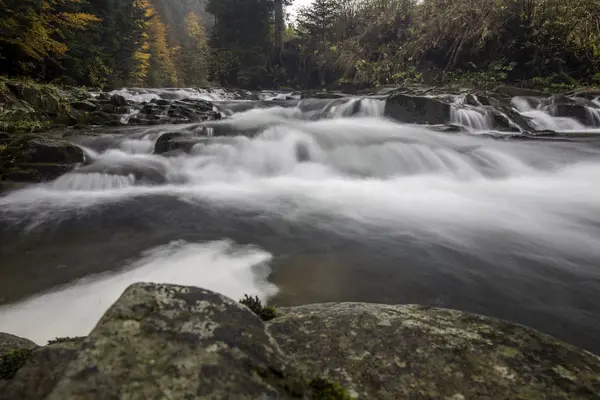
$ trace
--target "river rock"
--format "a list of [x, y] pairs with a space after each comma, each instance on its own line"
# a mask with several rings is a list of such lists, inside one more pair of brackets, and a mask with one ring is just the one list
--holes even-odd
[[513, 86], [499, 86], [494, 89], [495, 93], [509, 97], [546, 97], [550, 95], [548, 92], [545, 92], [526, 88], [522, 88]]
[[72, 107], [77, 110], [84, 111], [92, 111], [96, 110], [96, 105], [89, 101], [84, 101], [86, 100], [82, 101], [71, 103], [71, 107]]
[[67, 142], [32, 134], [12, 135], [0, 149], [0, 180], [16, 182], [39, 182], [52, 180], [71, 170], [84, 161], [84, 154], [81, 148]]
[[127, 105], [127, 101], [125, 97], [121, 95], [115, 94], [114, 94], [110, 97], [110, 101], [112, 105], [117, 106], [125, 106]]
[[198, 288], [155, 284], [135, 284], [128, 288], [120, 298], [105, 314], [83, 344], [76, 358], [68, 366], [63, 376], [47, 400], [124, 398], [131, 399], [193, 399], [200, 398], [223, 399], [281, 399], [302, 398], [302, 389], [296, 390], [297, 375], [265, 328], [261, 320], [247, 308], [224, 296]]
[[340, 382], [364, 399], [584, 399], [600, 398], [600, 358], [563, 343], [551, 337], [519, 325], [462, 312], [413, 305], [398, 306], [356, 303], [310, 305], [278, 310], [280, 316], [268, 323], [268, 329], [286, 354], [307, 372], [314, 374], [322, 374]]
[[338, 99], [346, 97], [349, 95], [338, 92], [328, 92], [312, 91], [306, 90], [308, 91], [302, 91], [301, 94], [301, 99], [307, 99], [311, 98], [318, 99]]
[[409, 123], [428, 124], [432, 125], [445, 124], [450, 121], [451, 109], [451, 105], [438, 99], [433, 97], [415, 96], [400, 93], [392, 95], [387, 99], [385, 108], [384, 115], [402, 122]]
[[65, 340], [42, 347], [34, 349], [23, 366], [18, 370], [13, 378], [9, 380], [0, 381], [0, 392], [4, 398], [12, 400], [41, 400], [45, 399], [55, 386], [58, 381], [62, 376], [67, 366], [77, 355], [82, 339], [75, 339], [71, 340]]
[[[164, 154], [176, 150], [180, 150], [186, 152], [188, 152], [195, 143], [192, 135], [182, 132], [166, 132], [161, 135], [156, 141], [154, 151], [155, 154]], [[189, 147], [185, 145], [189, 143]]]

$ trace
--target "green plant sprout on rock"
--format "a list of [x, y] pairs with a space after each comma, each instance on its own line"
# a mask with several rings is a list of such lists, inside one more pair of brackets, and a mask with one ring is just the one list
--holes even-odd
[[253, 297], [246, 294], [243, 299], [239, 300], [239, 302], [247, 307], [264, 321], [268, 321], [273, 319], [277, 316], [276, 309], [271, 306], [263, 306], [261, 300], [256, 296]]

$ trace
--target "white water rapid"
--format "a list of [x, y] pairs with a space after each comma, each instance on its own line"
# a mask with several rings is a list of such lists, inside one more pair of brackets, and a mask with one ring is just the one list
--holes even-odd
[[[219, 122], [122, 130], [110, 129], [70, 139], [85, 147], [91, 163], [50, 183], [36, 185], [0, 196], [1, 258], [12, 262], [3, 269], [0, 289], [8, 304], [0, 307], [0, 329], [42, 342], [57, 336], [84, 335], [129, 283], [146, 280], [201, 286], [237, 298], [246, 293], [289, 304], [323, 301], [365, 301], [443, 305], [522, 322], [587, 348], [596, 349], [600, 326], [600, 197], [596, 182], [600, 172], [600, 141], [497, 139], [470, 133], [441, 133], [423, 126], [399, 123], [384, 117], [385, 101], [373, 98], [336, 100], [280, 100], [268, 107], [265, 99], [215, 102], [215, 106], [230, 117]], [[571, 118], [557, 118], [517, 97], [513, 106], [543, 129], [594, 129]], [[166, 132], [180, 132], [192, 145], [167, 157], [153, 153], [153, 143]], [[451, 119], [476, 131], [489, 131], [492, 122], [477, 108], [457, 108]], [[158, 91], [147, 90], [134, 96], [157, 95]], [[205, 136], [209, 124], [216, 136]]]

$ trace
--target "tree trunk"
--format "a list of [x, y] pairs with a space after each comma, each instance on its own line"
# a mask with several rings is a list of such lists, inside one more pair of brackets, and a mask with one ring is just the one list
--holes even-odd
[[284, 36], [284, 19], [283, 4], [283, 0], [274, 0], [275, 14], [275, 45], [278, 57], [277, 58], [281, 58], [281, 54], [283, 50]]

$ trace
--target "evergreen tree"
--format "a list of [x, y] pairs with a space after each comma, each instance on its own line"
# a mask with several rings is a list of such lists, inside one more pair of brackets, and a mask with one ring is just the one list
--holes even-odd
[[299, 12], [298, 21], [298, 30], [301, 35], [321, 42], [324, 45], [329, 38], [337, 17], [339, 7], [338, 0], [314, 0], [310, 6], [302, 8]]
[[268, 78], [267, 67], [269, 60], [271, 18], [273, 10], [273, 0], [208, 0], [207, 9], [215, 18], [215, 23], [209, 43], [212, 49], [212, 61], [211, 70], [213, 77], [223, 85], [239, 85], [247, 87], [256, 87], [267, 83]]

